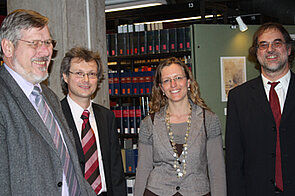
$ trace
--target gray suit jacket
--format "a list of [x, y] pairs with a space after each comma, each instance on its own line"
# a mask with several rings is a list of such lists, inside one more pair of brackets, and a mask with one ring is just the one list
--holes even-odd
[[[166, 108], [162, 108], [159, 112], [155, 114], [153, 124], [149, 116], [144, 119], [141, 123], [139, 135], [139, 153], [135, 187], [135, 196], [141, 196], [143, 192], [144, 188], [146, 188], [158, 195], [165, 196], [170, 196], [178, 192], [185, 196], [201, 196], [211, 192], [211, 196], [226, 196], [225, 168], [223, 155], [221, 134], [220, 123], [218, 117], [210, 111], [206, 110], [206, 122], [207, 138], [204, 129], [203, 113], [200, 107], [192, 103], [192, 117], [191, 128], [188, 139], [188, 154], [186, 160], [187, 165], [186, 170], [187, 174], [182, 178], [178, 178], [173, 167], [174, 163], [173, 150], [169, 140], [167, 129], [165, 123], [165, 116]], [[141, 154], [141, 145], [150, 148], [151, 155]], [[141, 160], [153, 160], [152, 166], [148, 166]], [[207, 173], [207, 162], [208, 164], [209, 173]], [[150, 168], [148, 172], [146, 168]]]
[[[36, 110], [16, 82], [3, 65], [0, 68], [0, 157], [0, 185], [1, 195], [26, 195], [30, 196], [35, 195], [61, 195], [62, 190], [63, 168], [58, 154], [48, 130]], [[71, 158], [73, 162], [77, 177], [81, 190], [81, 195], [96, 195], [83, 176], [79, 164], [78, 158], [73, 141], [72, 135], [61, 110], [60, 103], [56, 95], [46, 86], [42, 85], [43, 94], [60, 127]]]

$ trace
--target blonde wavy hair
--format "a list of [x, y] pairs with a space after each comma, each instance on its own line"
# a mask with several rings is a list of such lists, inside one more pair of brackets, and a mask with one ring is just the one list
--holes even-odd
[[193, 78], [192, 73], [189, 69], [187, 65], [175, 57], [170, 57], [161, 62], [158, 66], [156, 70], [154, 78], [152, 91], [150, 105], [150, 109], [149, 113], [152, 114], [156, 112], [160, 111], [161, 108], [167, 104], [168, 104], [168, 98], [164, 95], [163, 94], [161, 89], [160, 86], [162, 82], [162, 75], [161, 73], [164, 67], [169, 66], [173, 64], [176, 64], [182, 67], [185, 73], [186, 78], [190, 80], [190, 90], [188, 90], [188, 96], [191, 101], [202, 108], [207, 109], [209, 110], [208, 106], [205, 104], [204, 100], [200, 97], [200, 93], [199, 86], [195, 79]]

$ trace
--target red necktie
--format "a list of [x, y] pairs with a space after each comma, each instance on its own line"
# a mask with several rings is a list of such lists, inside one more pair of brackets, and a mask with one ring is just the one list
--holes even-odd
[[276, 150], [276, 155], [275, 174], [275, 181], [277, 188], [279, 188], [282, 192], [283, 190], [283, 183], [282, 174], [281, 159], [280, 142], [279, 131], [281, 116], [280, 105], [277, 93], [276, 93], [275, 89], [274, 89], [279, 82], [272, 82], [274, 83], [268, 82], [271, 86], [269, 94], [269, 100], [270, 104], [273, 114], [276, 124], [277, 133]]
[[81, 117], [83, 119], [82, 130], [82, 134], [81, 141], [83, 150], [85, 157], [85, 178], [89, 183], [96, 193], [97, 194], [98, 194], [102, 187], [100, 174], [99, 169], [98, 155], [96, 141], [95, 136], [93, 130], [90, 125], [89, 120], [89, 111], [85, 109]]

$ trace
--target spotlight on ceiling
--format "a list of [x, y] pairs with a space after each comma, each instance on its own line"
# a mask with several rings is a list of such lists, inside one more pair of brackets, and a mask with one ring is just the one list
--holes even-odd
[[239, 26], [240, 31], [243, 32], [247, 30], [248, 28], [246, 24], [245, 24], [240, 16], [239, 16], [235, 18], [237, 19], [236, 20]]

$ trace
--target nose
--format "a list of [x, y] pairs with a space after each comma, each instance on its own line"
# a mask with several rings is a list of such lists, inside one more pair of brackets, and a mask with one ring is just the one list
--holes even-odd
[[38, 49], [38, 54], [41, 56], [51, 56], [53, 52], [53, 48], [51, 47], [46, 46], [45, 43], [43, 43], [38, 47], [37, 51]]
[[267, 51], [273, 51], [274, 49], [273, 44], [271, 43], [269, 43], [267, 49]]
[[84, 73], [83, 80], [85, 81], [89, 81], [89, 74], [88, 73]]
[[171, 87], [175, 87], [176, 86], [176, 82], [174, 78], [170, 80], [170, 83]]

